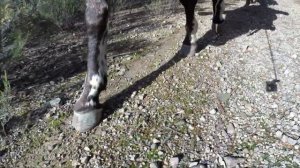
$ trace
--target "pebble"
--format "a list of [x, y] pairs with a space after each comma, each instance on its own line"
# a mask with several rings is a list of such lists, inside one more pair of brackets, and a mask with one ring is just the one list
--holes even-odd
[[58, 107], [61, 101], [61, 99], [60, 98], [57, 98], [53, 99], [49, 102], [51, 107]]
[[80, 159], [80, 163], [85, 164], [87, 164], [89, 159], [89, 157], [87, 156], [82, 157]]
[[80, 163], [76, 160], [72, 160], [72, 164], [71, 162], [72, 167], [76, 167], [80, 165]]
[[135, 161], [136, 157], [136, 155], [129, 155], [131, 161]]
[[213, 115], [216, 114], [217, 110], [216, 112], [216, 109], [212, 109], [212, 111], [211, 109], [209, 113]]
[[158, 154], [159, 156], [160, 154], [160, 156], [164, 154], [164, 152], [163, 151], [159, 151]]
[[159, 166], [157, 162], [151, 162], [149, 167], [152, 168], [159, 168]]
[[155, 144], [157, 144], [161, 142], [157, 139], [155, 138], [151, 141]]
[[291, 112], [288, 117], [289, 118], [291, 119], [295, 117], [297, 115], [293, 112]]
[[235, 128], [233, 124], [231, 123], [227, 125], [227, 133], [231, 135], [233, 135], [235, 132]]
[[293, 140], [295, 139], [289, 137], [285, 135], [283, 135], [282, 138], [282, 142], [287, 143], [291, 145], [295, 145], [297, 142], [297, 140]]
[[177, 167], [179, 163], [179, 158], [177, 157], [172, 157], [169, 162], [171, 167], [172, 168], [177, 168]]
[[191, 162], [190, 161], [189, 166], [191, 168], [198, 165], [198, 162]]
[[297, 54], [293, 54], [291, 57], [294, 59], [296, 59], [297, 58]]
[[280, 139], [282, 138], [283, 132], [282, 133], [279, 129], [277, 132], [276, 130], [275, 136]]
[[86, 146], [85, 148], [84, 146], [84, 150], [88, 152], [92, 151], [91, 150], [90, 148]]

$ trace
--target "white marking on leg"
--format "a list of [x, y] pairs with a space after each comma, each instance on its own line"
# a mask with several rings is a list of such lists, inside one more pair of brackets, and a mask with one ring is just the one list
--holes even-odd
[[196, 32], [197, 34], [198, 27], [198, 23], [196, 19], [194, 17], [193, 24], [193, 29], [191, 33], [191, 42], [192, 44], [196, 43], [197, 39]]
[[102, 78], [98, 75], [93, 75], [91, 80], [89, 82], [91, 86], [91, 89], [89, 93], [89, 96], [96, 96], [96, 94], [100, 85], [101, 82], [102, 84]]
[[220, 20], [225, 20], [225, 15], [222, 13], [224, 13], [225, 7], [224, 0], [222, 0], [222, 1], [220, 5], [220, 17], [219, 15]]
[[225, 20], [225, 15], [223, 15], [225, 8], [224, 0], [217, 0], [216, 4], [214, 8], [215, 8], [215, 12], [214, 15], [215, 17], [218, 11], [218, 9], [217, 8], [220, 3], [220, 9], [219, 13], [220, 11], [218, 18], [219, 16], [219, 20]]

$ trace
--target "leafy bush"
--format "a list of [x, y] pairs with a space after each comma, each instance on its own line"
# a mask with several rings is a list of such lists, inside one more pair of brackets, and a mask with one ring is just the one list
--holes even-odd
[[1, 0], [0, 5], [0, 60], [4, 58], [20, 56], [23, 48], [27, 41], [27, 39], [41, 32], [45, 33], [51, 25], [56, 25], [56, 27], [60, 27], [64, 23], [66, 23], [80, 12], [82, 13], [84, 9], [84, 0]]
[[0, 86], [2, 85], [1, 89], [0, 90], [0, 122], [3, 132], [6, 133], [5, 130], [5, 126], [6, 124], [12, 116], [12, 108], [10, 103], [11, 101], [11, 88], [9, 82], [7, 78], [7, 74], [5, 73], [3, 78], [4, 79], [0, 78]]

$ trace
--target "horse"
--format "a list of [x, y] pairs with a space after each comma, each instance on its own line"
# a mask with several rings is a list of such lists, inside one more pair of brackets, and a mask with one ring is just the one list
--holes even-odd
[[[107, 81], [107, 72], [106, 49], [108, 27], [109, 11], [109, 5], [107, 0], [86, 0], [86, 4], [85, 17], [87, 30], [88, 44], [87, 72], [83, 86], [83, 90], [79, 98], [76, 102], [73, 109], [74, 112], [72, 121], [72, 125], [78, 132], [85, 132], [93, 128], [100, 122], [103, 109], [100, 104], [99, 99], [100, 92], [106, 89]], [[195, 8], [198, 0], [179, 0], [182, 5], [183, 5], [186, 17], [186, 34], [182, 45], [190, 49], [188, 54], [194, 55], [196, 48], [196, 33], [198, 28], [198, 24], [195, 18]], [[223, 16], [224, 10], [224, 0], [212, 0], [213, 12], [212, 27], [217, 34], [219, 31], [219, 27], [225, 20]], [[246, 0], [246, 6], [255, 1], [253, 0]]]

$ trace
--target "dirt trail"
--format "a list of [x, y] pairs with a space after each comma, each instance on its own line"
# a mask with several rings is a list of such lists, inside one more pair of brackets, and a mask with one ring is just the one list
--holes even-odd
[[[177, 158], [181, 167], [196, 165], [204, 167], [234, 167], [238, 165], [242, 167], [300, 167], [300, 70], [299, 66], [300, 42], [299, 3], [293, 0], [279, 1], [271, 0], [261, 1], [248, 7], [243, 7], [244, 1], [227, 1], [226, 18], [221, 35], [217, 40], [210, 30], [211, 22], [211, 5], [209, 1], [198, 4], [197, 19], [199, 23], [198, 40], [198, 52], [195, 57], [185, 57], [177, 53], [184, 35], [184, 16], [182, 11], [171, 15], [153, 17], [143, 26], [138, 20], [136, 26], [119, 28], [123, 33], [114, 35], [109, 45], [116, 50], [110, 52], [110, 62], [108, 90], [101, 95], [101, 101], [105, 104], [107, 116], [99, 126], [87, 133], [78, 134], [71, 128], [70, 121], [74, 97], [78, 97], [84, 74], [81, 69], [74, 71], [60, 79], [43, 78], [44, 82], [30, 84], [30, 87], [17, 92], [15, 108], [22, 110], [15, 120], [14, 127], [10, 131], [10, 135], [1, 141], [0, 163], [6, 167], [142, 167], [176, 164]], [[56, 42], [52, 46], [62, 46], [52, 50], [49, 46], [45, 49], [38, 47], [37, 52], [45, 51], [45, 57], [56, 51], [59, 59], [65, 48], [69, 48], [69, 58], [85, 54], [83, 32], [66, 33], [51, 39]], [[61, 98], [60, 105], [53, 107], [48, 106], [49, 101], [57, 97]], [[74, 66], [84, 65], [84, 58], [76, 60]], [[36, 49], [28, 47], [28, 53]]]

